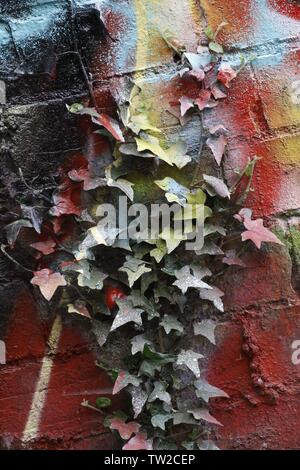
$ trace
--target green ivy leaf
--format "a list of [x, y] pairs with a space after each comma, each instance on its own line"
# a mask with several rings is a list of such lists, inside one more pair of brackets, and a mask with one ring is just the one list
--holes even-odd
[[174, 315], [164, 315], [164, 316], [160, 323], [160, 326], [162, 326], [167, 334], [168, 334], [173, 330], [179, 332], [180, 334], [184, 332], [184, 328], [181, 322], [180, 323]]
[[111, 406], [112, 402], [111, 399], [110, 399], [106, 397], [98, 397], [96, 400], [96, 407], [100, 409], [106, 408], [110, 406]]
[[219, 54], [223, 54], [224, 53], [224, 49], [223, 49], [222, 45], [218, 44], [220, 43], [214, 42], [210, 42], [209, 45], [209, 49], [214, 52]]

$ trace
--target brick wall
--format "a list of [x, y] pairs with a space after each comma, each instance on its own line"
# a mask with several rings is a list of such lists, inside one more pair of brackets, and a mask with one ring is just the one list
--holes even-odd
[[[30, 0], [22, 2], [8, 0], [0, 8], [0, 74], [7, 88], [7, 106], [2, 110], [1, 129], [1, 169], [3, 177], [12, 169], [22, 168], [25, 177], [30, 178], [50, 173], [68, 156], [94, 147], [93, 136], [66, 112], [65, 105], [84, 98], [88, 93], [83, 75], [74, 52], [74, 31], [85, 63], [92, 76], [98, 106], [110, 113], [114, 111], [109, 89], [127, 75], [141, 79], [147, 99], [154, 104], [154, 119], [170, 141], [179, 131], [189, 145], [189, 154], [197, 158], [202, 128], [199, 121], [194, 120], [181, 129], [165, 110], [177, 92], [176, 71], [171, 54], [162, 40], [160, 32], [169, 29], [184, 43], [191, 47], [202, 35], [206, 21], [214, 28], [225, 19], [229, 24], [222, 34], [232, 66], [239, 66], [241, 54], [256, 54], [256, 60], [246, 67], [234, 83], [227, 99], [217, 108], [205, 113], [204, 126], [222, 122], [229, 130], [230, 140], [223, 170], [230, 181], [235, 169], [244, 166], [248, 156], [258, 155], [262, 158], [257, 167], [254, 182], [255, 192], [250, 195], [249, 203], [255, 214], [277, 224], [287, 247], [269, 246], [259, 253], [254, 249], [245, 256], [246, 269], [231, 267], [220, 282], [220, 286], [226, 293], [226, 313], [219, 317], [217, 350], [211, 353], [206, 374], [210, 382], [224, 389], [230, 396], [230, 400], [214, 401], [211, 406], [214, 414], [224, 425], [216, 434], [220, 448], [264, 449], [300, 448], [300, 368], [291, 362], [291, 343], [300, 337], [299, 266], [300, 254], [299, 229], [300, 183], [299, 134], [300, 106], [292, 100], [293, 83], [298, 80], [300, 60], [299, 50], [300, 6], [298, 1], [269, 0], [177, 0], [107, 0], [100, 2], [103, 22], [110, 33], [106, 35], [91, 13], [92, 1], [76, 1], [77, 30], [72, 29], [70, 1]], [[7, 341], [8, 364], [0, 367], [0, 433], [3, 447], [58, 448], [109, 448], [117, 446], [101, 424], [101, 415], [80, 406], [83, 397], [93, 399], [104, 390], [109, 393], [110, 383], [94, 365], [97, 349], [91, 337], [87, 323], [66, 316], [60, 319], [37, 304], [22, 274], [1, 257], [0, 271], [1, 291], [0, 339]], [[208, 165], [206, 157], [199, 164]]]

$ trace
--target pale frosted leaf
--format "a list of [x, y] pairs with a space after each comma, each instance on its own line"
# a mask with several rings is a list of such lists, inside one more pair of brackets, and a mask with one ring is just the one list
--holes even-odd
[[134, 198], [134, 193], [132, 188], [134, 184], [124, 179], [120, 178], [116, 180], [113, 179], [111, 175], [111, 170], [107, 168], [106, 173], [106, 177], [107, 185], [110, 187], [114, 187], [119, 189], [126, 194], [127, 198], [128, 197], [132, 202]]
[[127, 298], [128, 299], [116, 299], [116, 302], [119, 308], [119, 310], [115, 318], [111, 327], [111, 331], [113, 331], [127, 323], [132, 322], [136, 323], [138, 325], [142, 326], [142, 319], [141, 315], [145, 310], [138, 308], [134, 308], [131, 300]]
[[214, 443], [213, 441], [209, 440], [201, 440], [203, 441], [199, 441], [197, 445], [198, 445], [199, 450], [208, 451], [208, 450], [211, 451], [220, 450]]
[[202, 281], [202, 277], [206, 277], [204, 276], [208, 274], [203, 275], [198, 273], [197, 272], [197, 276], [192, 274], [191, 273], [191, 267], [189, 266], [185, 266], [179, 270], [175, 270], [175, 275], [177, 279], [173, 284], [174, 285], [178, 287], [182, 292], [184, 294], [187, 292], [188, 288], [194, 288], [201, 289], [199, 288], [207, 289], [211, 289], [211, 287], [206, 283]]
[[215, 335], [216, 323], [209, 319], [207, 319], [200, 322], [194, 324], [194, 334], [196, 335], [200, 335], [206, 337], [212, 344], [216, 344], [215, 339]]
[[146, 338], [144, 334], [143, 334], [135, 336], [131, 340], [132, 349], [131, 347], [132, 355], [134, 355], [139, 352], [143, 352], [145, 344], [152, 345], [152, 341], [151, 341]]
[[221, 298], [224, 294], [220, 289], [214, 286], [210, 290], [206, 289], [200, 289], [199, 294], [201, 299], [211, 301], [218, 310], [222, 312], [224, 311], [224, 307]]
[[134, 419], [136, 419], [142, 411], [146, 403], [148, 398], [148, 394], [140, 387], [130, 386], [129, 389], [128, 389], [132, 399], [132, 406], [134, 413]]
[[101, 347], [105, 344], [110, 332], [111, 324], [107, 322], [102, 322], [98, 320], [92, 320], [92, 330], [97, 340], [98, 345]]
[[68, 304], [68, 313], [75, 313], [91, 319], [91, 316], [86, 306], [85, 302], [78, 300], [73, 303], [75, 304]]
[[166, 391], [166, 387], [160, 382], [155, 382], [154, 385], [154, 389], [150, 395], [148, 399], [149, 402], [154, 402], [155, 400], [159, 400], [168, 404], [171, 404], [171, 398], [170, 394]]
[[182, 350], [178, 356], [177, 359], [177, 365], [183, 365], [185, 366], [193, 372], [196, 377], [200, 377], [200, 371], [198, 362], [199, 360], [200, 359], [204, 357], [203, 355], [195, 352], [191, 350]]
[[203, 408], [199, 408], [199, 409], [190, 410], [189, 412], [191, 413], [196, 420], [203, 420], [209, 423], [218, 425], [223, 426], [218, 420], [211, 415], [207, 409]]
[[171, 415], [161, 414], [157, 414], [153, 416], [152, 415], [151, 422], [153, 427], [163, 429], [161, 430], [165, 431], [165, 425], [172, 417]]
[[213, 191], [221, 197], [230, 199], [230, 194], [228, 188], [224, 182], [220, 179], [213, 176], [211, 176], [204, 174], [203, 177], [204, 181], [213, 189]]
[[206, 402], [208, 403], [210, 399], [211, 398], [220, 397], [224, 397], [229, 398], [229, 396], [222, 390], [209, 384], [209, 383], [202, 379], [199, 379], [194, 382], [195, 390], [197, 397], [202, 399]]
[[184, 328], [181, 322], [179, 322], [175, 316], [171, 315], [164, 315], [164, 316], [160, 323], [160, 326], [162, 326], [167, 334], [169, 334], [172, 330], [177, 331], [180, 333], [183, 333], [184, 329]]

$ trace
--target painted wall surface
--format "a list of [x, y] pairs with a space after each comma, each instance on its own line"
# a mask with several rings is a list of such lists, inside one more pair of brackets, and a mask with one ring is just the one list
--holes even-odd
[[[179, 40], [191, 48], [202, 35], [206, 23], [215, 28], [223, 21], [230, 23], [221, 35], [227, 51], [226, 58], [237, 68], [240, 63], [240, 54], [257, 58], [241, 72], [221, 106], [205, 112], [204, 127], [222, 123], [229, 131], [230, 140], [223, 170], [230, 181], [236, 168], [243, 168], [249, 156], [260, 155], [261, 159], [255, 172], [254, 189], [247, 202], [257, 216], [273, 221], [286, 233], [287, 247], [268, 247], [258, 254], [254, 249], [245, 258], [247, 269], [231, 267], [219, 284], [225, 294], [226, 313], [219, 318], [217, 350], [211, 353], [207, 366], [207, 379], [231, 395], [228, 401], [214, 399], [211, 404], [215, 417], [225, 425], [216, 431], [217, 444], [223, 449], [300, 449], [300, 366], [292, 364], [292, 342], [300, 338], [300, 243], [299, 226], [300, 204], [300, 106], [295, 98], [295, 82], [300, 79], [300, 3], [295, 0], [121, 0], [98, 1], [103, 21], [110, 34], [106, 36], [88, 15], [95, 2], [84, 0], [74, 2], [80, 28], [74, 31], [72, 27], [70, 2], [59, 0], [6, 0], [5, 5], [0, 5], [0, 78], [6, 82], [7, 105], [1, 116], [1, 169], [8, 165], [22, 168], [25, 177], [33, 178], [54, 171], [69, 155], [76, 156], [83, 152], [96, 152], [99, 144], [89, 127], [80, 128], [64, 106], [87, 97], [88, 91], [76, 57], [69, 53], [75, 46], [75, 33], [86, 65], [93, 78], [93, 86], [98, 106], [108, 113], [115, 112], [111, 91], [128, 75], [143, 83], [144, 97], [154, 104], [153, 123], [162, 127], [166, 140], [171, 141], [181, 132], [189, 146], [189, 154], [197, 159], [202, 129], [196, 119], [179, 129], [176, 121], [166, 110], [181, 94], [172, 55], [160, 34], [169, 29]], [[7, 365], [0, 365], [0, 437], [2, 446], [10, 448], [111, 448], [117, 445], [103, 427], [98, 414], [79, 405], [83, 398], [93, 399], [110, 388], [110, 382], [94, 365], [97, 351], [86, 322], [67, 317], [60, 319], [37, 306], [26, 283], [2, 257], [0, 263], [1, 296], [0, 339], [7, 341]], [[209, 164], [205, 155], [198, 164], [204, 168]]]

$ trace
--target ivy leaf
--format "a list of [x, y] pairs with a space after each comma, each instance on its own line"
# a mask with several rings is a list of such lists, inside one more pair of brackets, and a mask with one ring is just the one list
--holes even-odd
[[137, 146], [138, 151], [141, 152], [148, 150], [154, 154], [156, 156], [167, 163], [172, 166], [173, 164], [169, 157], [165, 151], [161, 146], [158, 138], [155, 137], [147, 134], [143, 134], [143, 136], [139, 138], [135, 138], [135, 139]]
[[[134, 307], [139, 307], [143, 308], [144, 311], [147, 312], [148, 318], [150, 320], [156, 317], [159, 317], [159, 313], [157, 311], [157, 305], [151, 300], [146, 297], [138, 290], [132, 290], [131, 292], [131, 296], [129, 297], [132, 301]], [[147, 273], [142, 279], [147, 276]]]
[[185, 166], [191, 161], [191, 157], [190, 156], [186, 154], [188, 149], [188, 147], [186, 143], [180, 140], [178, 142], [172, 145], [167, 149], [166, 148], [165, 152], [168, 156], [174, 165], [181, 169]]
[[56, 291], [58, 287], [68, 285], [63, 275], [59, 273], [51, 271], [50, 269], [42, 269], [42, 270], [34, 272], [34, 276], [31, 281], [31, 284], [39, 286], [40, 290], [42, 294], [46, 299], [46, 300], [50, 301]]
[[200, 371], [198, 363], [198, 360], [205, 357], [203, 355], [195, 352], [191, 350], [182, 350], [178, 356], [176, 364], [179, 365], [183, 365], [185, 366], [193, 372], [196, 377], [200, 377]]
[[13, 246], [17, 239], [22, 228], [31, 228], [32, 226], [31, 222], [27, 220], [23, 219], [20, 219], [10, 224], [6, 225], [5, 229], [8, 243], [11, 246]]
[[106, 342], [110, 332], [111, 324], [107, 322], [102, 322], [98, 320], [93, 319], [92, 322], [92, 330], [96, 338], [97, 342], [100, 347], [104, 346]]
[[173, 284], [179, 288], [182, 292], [184, 294], [187, 292], [188, 288], [207, 289], [213, 289], [209, 285], [202, 281], [203, 277], [207, 276], [207, 272], [206, 267], [202, 272], [201, 270], [197, 271], [196, 275], [191, 274], [191, 266], [185, 266], [179, 270], [175, 270], [174, 273], [177, 279]]
[[80, 216], [81, 212], [81, 208], [78, 205], [78, 199], [80, 195], [80, 185], [73, 183], [70, 180], [69, 183], [60, 186], [57, 191], [53, 196], [54, 206], [50, 209], [49, 213], [54, 216], [69, 215], [73, 214], [74, 215]]
[[192, 68], [197, 70], [203, 68], [203, 69], [210, 65], [211, 61], [211, 54], [208, 52], [206, 52], [201, 54], [191, 53], [185, 53], [184, 56], [188, 61], [190, 64]]
[[199, 409], [190, 410], [189, 412], [191, 413], [196, 420], [203, 420], [212, 424], [217, 424], [215, 425], [224, 426], [212, 416], [207, 409], [203, 408], [199, 408]]
[[95, 108], [84, 108], [80, 110], [80, 114], [87, 114], [91, 116], [92, 122], [101, 126], [105, 128], [117, 141], [124, 142], [124, 138], [118, 122], [119, 121], [117, 121], [106, 114], [103, 113], [99, 114], [96, 110]]
[[231, 67], [229, 64], [223, 63], [219, 68], [218, 76], [217, 77], [220, 82], [226, 87], [229, 88], [230, 86], [231, 81], [236, 78], [237, 74]]
[[159, 263], [161, 262], [163, 258], [168, 252], [167, 246], [165, 241], [163, 240], [158, 239], [157, 241], [156, 239], [156, 248], [155, 248], [150, 251], [150, 256], [154, 258], [157, 263]]
[[221, 136], [212, 136], [207, 139], [206, 143], [211, 150], [218, 165], [220, 166], [228, 140], [224, 135], [219, 135]]
[[194, 324], [194, 334], [196, 335], [200, 335], [206, 337], [211, 343], [215, 345], [216, 344], [215, 339], [215, 335], [216, 323], [209, 319], [207, 319], [200, 322]]
[[161, 365], [164, 365], [174, 361], [174, 357], [172, 355], [166, 354], [161, 353], [154, 351], [146, 344], [144, 348], [143, 355], [144, 359], [145, 359], [150, 362], [157, 363]]
[[199, 450], [207, 451], [207, 450], [211, 451], [220, 450], [214, 443], [213, 441], [209, 440], [203, 440], [199, 442], [198, 441], [198, 446]]
[[119, 149], [122, 154], [131, 156], [135, 156], [145, 158], [155, 158], [155, 156], [153, 153], [145, 152], [139, 152], [135, 143], [126, 143], [121, 145], [120, 145]]
[[213, 40], [215, 38], [215, 34], [212, 28], [210, 27], [212, 26], [207, 26], [204, 31], [208, 39]]
[[139, 134], [141, 130], [147, 131], [145, 130], [161, 133], [161, 130], [156, 127], [152, 126], [147, 115], [143, 113], [131, 116], [128, 126], [135, 134]]
[[137, 450], [153, 450], [152, 441], [153, 440], [147, 440], [147, 437], [146, 433], [140, 432], [133, 437], [123, 446], [122, 450], [132, 450], [130, 451]]
[[172, 419], [172, 415], [164, 414], [157, 414], [153, 416], [152, 415], [151, 422], [153, 427], [156, 427], [162, 429], [164, 432], [165, 430], [165, 426], [166, 422]]
[[165, 241], [167, 249], [167, 253], [169, 254], [175, 250], [179, 245], [182, 241], [187, 239], [187, 236], [183, 234], [181, 229], [174, 230], [174, 229], [166, 227], [159, 235], [159, 237]]
[[41, 234], [41, 227], [43, 220], [43, 209], [42, 207], [28, 206], [21, 204], [21, 208], [24, 218], [29, 219], [32, 223], [32, 225], [37, 233]]
[[230, 193], [225, 183], [220, 179], [213, 176], [211, 176], [204, 174], [203, 177], [204, 181], [208, 184], [208, 186], [212, 188], [214, 192], [212, 195], [215, 193], [216, 194], [223, 198], [228, 197], [226, 198], [230, 199]]
[[154, 388], [148, 399], [148, 402], [154, 402], [155, 400], [159, 400], [165, 403], [170, 404], [171, 404], [171, 395], [166, 391], [166, 387], [160, 382], [156, 381], [154, 384]]
[[173, 423], [176, 427], [176, 425], [185, 424], [191, 424], [195, 425], [199, 424], [197, 422], [189, 413], [185, 412], [177, 412], [173, 414]]
[[79, 300], [78, 300], [72, 304], [68, 304], [68, 313], [75, 313], [91, 319], [91, 316], [86, 306], [85, 302], [83, 302]]
[[211, 88], [211, 92], [214, 98], [217, 100], [226, 98], [227, 96], [215, 83]]
[[208, 90], [206, 90], [202, 89], [199, 94], [196, 100], [194, 101], [195, 105], [197, 105], [200, 111], [204, 110], [207, 107], [211, 97], [211, 92]]
[[200, 298], [204, 300], [208, 300], [212, 302], [213, 302], [214, 305], [219, 311], [224, 312], [224, 307], [221, 298], [224, 294], [220, 289], [214, 286], [209, 290], [207, 289], [200, 289], [199, 294]]
[[181, 322], [178, 321], [175, 316], [171, 315], [164, 315], [164, 316], [160, 323], [160, 326], [162, 326], [167, 334], [169, 334], [172, 330], [177, 331], [180, 333], [183, 333], [184, 329], [184, 328]]
[[233, 249], [234, 250], [229, 250], [225, 252], [225, 255], [222, 260], [223, 263], [229, 265], [229, 266], [234, 265], [244, 267], [246, 266], [244, 262], [238, 257], [235, 250]]
[[198, 255], [202, 255], [206, 254], [211, 255], [222, 255], [225, 253], [212, 241], [205, 241], [203, 247], [199, 250], [195, 250], [196, 254]]
[[210, 398], [219, 397], [224, 397], [229, 398], [229, 396], [222, 390], [209, 384], [209, 383], [202, 379], [199, 379], [194, 382], [195, 390], [197, 397], [202, 399], [206, 402], [208, 403], [210, 399]]
[[136, 419], [138, 415], [139, 416], [143, 409], [146, 403], [148, 398], [148, 394], [140, 387], [132, 386], [130, 386], [128, 390], [131, 396], [132, 400], [132, 406], [134, 413], [134, 419]]
[[173, 179], [174, 178], [167, 177], [162, 180], [155, 180], [155, 184], [161, 189], [166, 192], [165, 193], [166, 199], [170, 202], [177, 202], [181, 205], [184, 205], [186, 201], [186, 198], [189, 192], [189, 190], [185, 187]]
[[98, 269], [94, 267], [90, 267], [90, 271], [79, 274], [78, 279], [78, 285], [81, 287], [87, 287], [93, 290], [102, 290], [103, 288], [103, 282], [108, 276], [107, 274], [103, 273]]
[[132, 322], [142, 326], [142, 319], [141, 314], [145, 311], [142, 309], [134, 308], [132, 302], [129, 298], [124, 299], [116, 299], [116, 302], [119, 308], [119, 311], [116, 316], [111, 327], [111, 331], [113, 331], [127, 323]]
[[188, 110], [194, 107], [194, 104], [193, 100], [186, 96], [182, 96], [179, 100], [180, 104], [180, 109], [182, 118], [185, 114], [186, 114]]
[[224, 53], [224, 49], [223, 49], [222, 45], [218, 44], [220, 43], [214, 42], [210, 42], [209, 45], [209, 49], [214, 52], [219, 54], [223, 54]]
[[150, 346], [151, 346], [152, 342], [145, 337], [145, 335], [141, 334], [142, 335], [138, 335], [131, 339], [131, 341], [132, 349], [131, 347], [132, 355], [138, 354], [136, 353], [140, 352], [143, 352], [145, 345], [146, 344]]
[[96, 188], [105, 186], [107, 184], [105, 179], [101, 177], [92, 174], [90, 168], [83, 168], [78, 170], [74, 169], [68, 172], [68, 175], [71, 180], [77, 182], [83, 182], [83, 190], [88, 191], [96, 189]]
[[30, 244], [30, 246], [40, 252], [45, 255], [51, 254], [51, 253], [55, 252], [56, 243], [52, 238], [48, 238], [47, 240]]
[[256, 246], [259, 250], [261, 247], [261, 242], [269, 242], [278, 244], [283, 245], [283, 244], [271, 231], [264, 227], [263, 223], [263, 219], [252, 220], [246, 217], [245, 217], [244, 221], [244, 225], [247, 230], [242, 233], [242, 241], [251, 240]]
[[127, 256], [125, 262], [121, 268], [119, 268], [119, 271], [124, 272], [127, 274], [128, 278], [129, 287], [132, 287], [137, 280], [144, 274], [148, 272], [151, 272], [151, 268], [146, 267], [146, 263], [141, 260], [137, 259], [133, 257]]
[[119, 229], [112, 227], [105, 226], [100, 222], [98, 225], [89, 229], [85, 238], [79, 246], [79, 251], [84, 253], [91, 248], [100, 245], [110, 246], [114, 244], [116, 238], [119, 232]]
[[139, 432], [140, 428], [140, 424], [137, 423], [133, 421], [131, 422], [125, 423], [125, 421], [120, 419], [121, 418], [114, 418], [110, 420], [110, 429], [117, 430], [123, 440], [127, 440], [131, 438], [132, 434], [136, 434]]
[[106, 408], [111, 406], [112, 402], [110, 398], [104, 397], [98, 397], [96, 400], [96, 406], [99, 410], [100, 409]]
[[119, 178], [116, 180], [113, 179], [111, 175], [111, 169], [107, 168], [109, 169], [106, 169], [106, 178], [107, 186], [111, 187], [115, 187], [119, 189], [126, 194], [127, 198], [128, 197], [132, 202], [134, 198], [134, 193], [132, 187], [134, 184], [130, 182], [125, 179]]
[[119, 372], [118, 376], [114, 384], [114, 387], [112, 393], [114, 395], [118, 393], [123, 389], [129, 385], [134, 385], [132, 386], [139, 387], [142, 380], [135, 376], [134, 376], [129, 373], [125, 371], [120, 371], [122, 372]]

